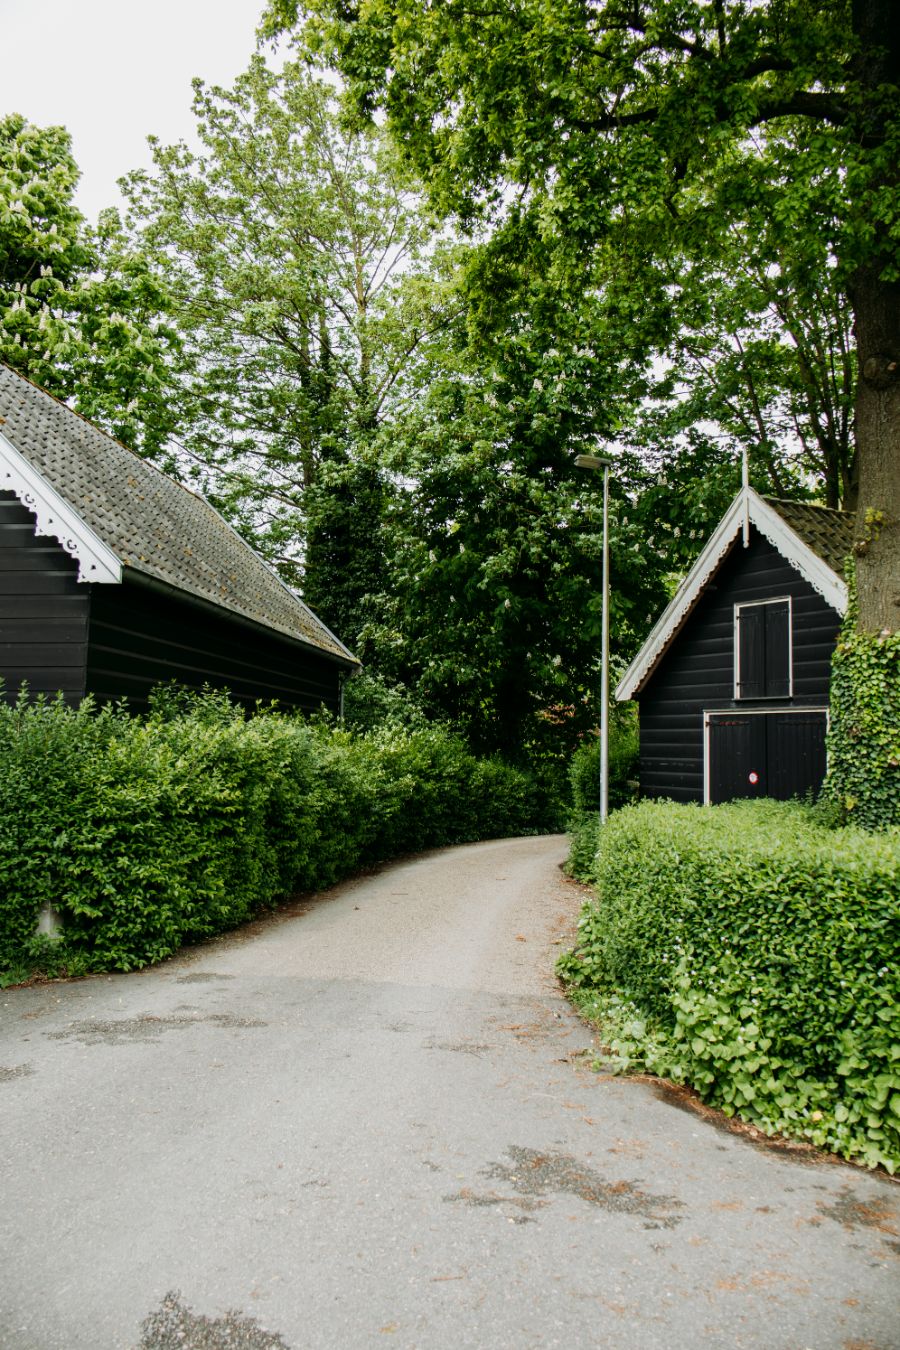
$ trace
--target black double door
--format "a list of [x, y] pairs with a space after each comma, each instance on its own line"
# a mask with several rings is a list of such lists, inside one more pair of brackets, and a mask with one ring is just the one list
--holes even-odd
[[818, 790], [824, 778], [826, 766], [825, 734], [826, 718], [824, 711], [800, 711], [796, 712], [750, 713], [732, 712], [708, 715], [709, 800], [714, 804], [741, 798], [769, 797], [785, 800]]

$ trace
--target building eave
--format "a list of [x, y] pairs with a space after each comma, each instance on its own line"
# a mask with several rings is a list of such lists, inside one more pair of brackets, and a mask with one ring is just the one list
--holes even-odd
[[0, 429], [0, 489], [13, 492], [18, 499], [36, 517], [35, 534], [56, 539], [64, 550], [78, 562], [78, 582], [117, 584], [122, 580], [122, 565], [120, 560], [72, 507], [16, 447]]
[[163, 597], [179, 601], [199, 612], [236, 625], [240, 628], [280, 641], [293, 648], [299, 648], [351, 674], [362, 669], [362, 663], [342, 646], [342, 652], [335, 652], [302, 636], [244, 613], [232, 607], [220, 604], [158, 577], [139, 567], [127, 565], [123, 572], [123, 582], [127, 585], [134, 585]]

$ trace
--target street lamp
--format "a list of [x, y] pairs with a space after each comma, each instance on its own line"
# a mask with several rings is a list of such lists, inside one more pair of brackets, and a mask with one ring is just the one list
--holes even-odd
[[611, 460], [582, 453], [576, 457], [575, 463], [580, 468], [603, 471], [603, 508], [602, 629], [601, 687], [600, 733], [600, 823], [605, 825], [608, 815], [609, 761], [609, 561], [608, 528], [609, 472]]

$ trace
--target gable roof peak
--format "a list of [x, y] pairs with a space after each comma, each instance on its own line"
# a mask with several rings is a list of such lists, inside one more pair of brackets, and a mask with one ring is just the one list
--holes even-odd
[[[735, 544], [746, 523], [751, 524], [809, 583], [840, 615], [846, 613], [847, 589], [836, 554], [842, 559], [852, 544], [853, 517], [851, 513], [836, 512], [804, 503], [787, 503], [763, 497], [750, 486], [744, 486], [738, 492], [707, 543], [616, 688], [615, 697], [619, 701], [630, 699], [644, 686], [667, 649], [699, 601], [705, 588]], [[803, 515], [807, 511], [827, 511], [827, 524], [824, 533], [812, 528], [813, 524], [823, 524]], [[842, 533], [835, 533], [833, 516], [842, 518]], [[787, 507], [800, 507], [799, 511], [787, 511]]]

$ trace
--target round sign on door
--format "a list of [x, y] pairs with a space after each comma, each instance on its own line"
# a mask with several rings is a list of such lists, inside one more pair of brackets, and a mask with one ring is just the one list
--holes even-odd
[[749, 774], [749, 782], [754, 785], [758, 783], [759, 779], [758, 773], [752, 770]]

